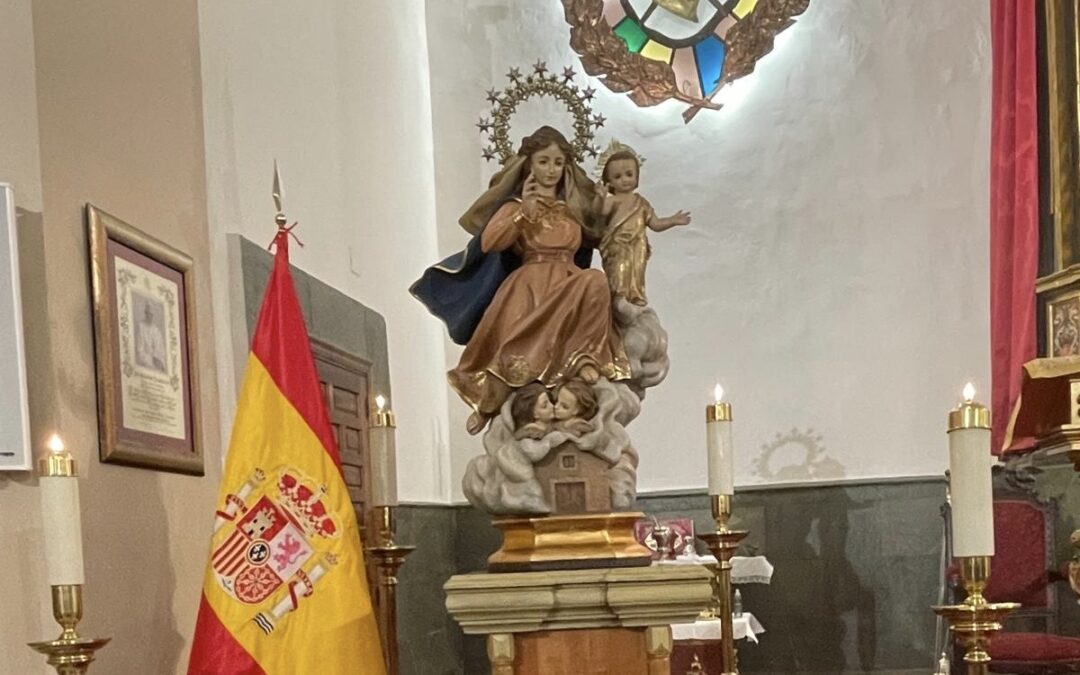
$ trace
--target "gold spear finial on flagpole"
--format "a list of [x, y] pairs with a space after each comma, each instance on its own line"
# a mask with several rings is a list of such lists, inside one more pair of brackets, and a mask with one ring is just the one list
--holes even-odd
[[272, 190], [272, 195], [276, 210], [275, 221], [279, 228], [284, 228], [287, 222], [286, 216], [284, 215], [282, 207], [282, 192], [280, 174], [276, 157], [274, 163], [274, 174]]

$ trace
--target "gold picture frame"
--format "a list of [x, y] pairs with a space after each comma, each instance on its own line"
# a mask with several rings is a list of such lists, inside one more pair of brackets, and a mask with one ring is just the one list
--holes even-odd
[[86, 208], [91, 267], [101, 461], [193, 475], [205, 475], [198, 384], [193, 261], [189, 256], [89, 203]]

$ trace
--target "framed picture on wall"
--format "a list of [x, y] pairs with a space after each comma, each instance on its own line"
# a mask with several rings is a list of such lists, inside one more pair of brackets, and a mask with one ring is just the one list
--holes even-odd
[[205, 474], [200, 424], [195, 330], [193, 265], [190, 257], [92, 205], [87, 205], [87, 220], [90, 245], [101, 461], [197, 475]]
[[0, 353], [5, 355], [0, 361], [0, 471], [23, 471], [32, 469], [25, 363], [25, 349], [19, 276], [18, 241], [13, 191], [10, 185], [0, 182]]

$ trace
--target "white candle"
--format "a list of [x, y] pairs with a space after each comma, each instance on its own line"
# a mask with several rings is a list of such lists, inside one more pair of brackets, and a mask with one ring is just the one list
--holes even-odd
[[989, 410], [974, 401], [974, 387], [969, 383], [964, 389], [964, 402], [949, 414], [948, 434], [950, 457], [950, 490], [951, 498], [953, 555], [959, 557], [990, 556], [994, 554], [993, 510], [991, 469], [993, 458], [990, 449], [991, 436]]
[[40, 492], [46, 561], [47, 581], [51, 586], [64, 585], [82, 585], [84, 581], [81, 523], [78, 484], [74, 462], [58, 435], [54, 434], [48, 442], [49, 454], [40, 461]]
[[377, 408], [370, 431], [370, 449], [372, 492], [372, 506], [377, 507], [398, 505], [396, 470], [395, 423], [393, 412], [386, 408], [386, 399], [380, 395], [375, 398]]
[[718, 383], [714, 389], [715, 402], [706, 407], [706, 432], [709, 490], [710, 495], [734, 495], [734, 469], [732, 431], [732, 412], [730, 403], [722, 402], [723, 389]]

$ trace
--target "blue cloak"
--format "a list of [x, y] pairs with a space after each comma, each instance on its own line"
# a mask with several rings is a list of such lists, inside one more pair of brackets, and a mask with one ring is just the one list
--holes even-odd
[[[467, 344], [503, 281], [522, 264], [521, 256], [511, 250], [486, 253], [481, 248], [481, 235], [477, 234], [468, 243], [465, 249], [428, 268], [410, 288], [411, 294], [423, 303], [432, 313], [446, 324], [451, 340], [460, 345]], [[575, 264], [584, 269], [591, 267], [593, 248], [583, 247], [574, 255]]]

